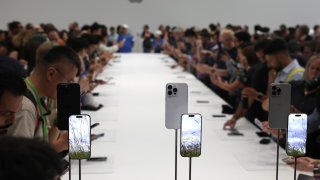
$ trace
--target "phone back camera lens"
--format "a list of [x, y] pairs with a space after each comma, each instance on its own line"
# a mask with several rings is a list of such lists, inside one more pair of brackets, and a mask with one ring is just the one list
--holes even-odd
[[274, 91], [272, 91], [272, 95], [275, 96], [277, 93]]
[[282, 90], [281, 89], [277, 89], [277, 92], [280, 93], [281, 93]]
[[172, 89], [172, 85], [169, 85], [168, 88], [169, 89], [171, 90]]
[[172, 95], [172, 91], [168, 91], [168, 95]]
[[178, 91], [176, 87], [175, 89], [174, 87], [173, 92], [177, 92]]
[[276, 86], [272, 86], [272, 90], [276, 90]]

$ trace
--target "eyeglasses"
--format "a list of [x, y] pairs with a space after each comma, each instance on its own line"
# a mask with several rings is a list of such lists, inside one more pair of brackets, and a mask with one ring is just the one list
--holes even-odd
[[62, 72], [57, 68], [53, 67], [64, 80], [68, 83], [72, 83], [74, 82], [73, 78], [72, 80], [68, 80]]

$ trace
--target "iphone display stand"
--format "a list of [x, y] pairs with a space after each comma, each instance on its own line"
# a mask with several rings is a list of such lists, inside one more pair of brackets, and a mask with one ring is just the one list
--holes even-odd
[[69, 155], [69, 180], [71, 180], [71, 159]]
[[279, 146], [280, 133], [280, 129], [278, 129], [277, 138], [277, 151], [276, 166], [276, 180], [278, 180], [279, 166], [279, 148], [280, 144]]
[[192, 166], [192, 157], [189, 157], [189, 180], [191, 180], [191, 176]]
[[79, 180], [81, 180], [81, 159], [79, 159]]
[[294, 164], [294, 180], [296, 180], [296, 176], [297, 164], [297, 157], [293, 158], [295, 159]]
[[178, 151], [178, 129], [175, 129], [175, 180], [177, 180], [177, 165]]
[[[71, 160], [69, 156], [69, 180], [71, 180]], [[79, 180], [81, 180], [81, 159], [79, 159]]]

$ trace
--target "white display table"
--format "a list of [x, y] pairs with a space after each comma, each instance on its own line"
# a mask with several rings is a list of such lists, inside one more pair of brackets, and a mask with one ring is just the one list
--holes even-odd
[[[92, 123], [99, 122], [101, 125], [93, 129], [93, 133], [105, 132], [106, 136], [92, 143], [92, 156], [108, 156], [108, 162], [83, 162], [82, 173], [82, 180], [174, 180], [174, 130], [165, 129], [165, 84], [169, 82], [186, 82], [189, 86], [189, 112], [194, 113], [201, 113], [203, 117], [202, 155], [198, 158], [193, 158], [192, 180], [270, 180], [275, 179], [275, 172], [276, 144], [259, 145], [260, 138], [254, 133], [259, 130], [245, 120], [240, 120], [237, 125], [240, 132], [244, 133], [244, 137], [228, 137], [227, 132], [222, 130], [223, 123], [230, 117], [222, 118], [213, 118], [211, 114], [221, 114], [221, 105], [226, 103], [188, 72], [183, 72], [181, 68], [172, 69], [168, 67], [175, 62], [164, 55], [144, 54], [120, 54], [122, 62], [113, 62], [106, 67], [100, 78], [112, 78], [109, 85], [101, 85], [94, 91], [101, 93], [95, 100], [105, 106], [97, 112], [82, 111], [83, 114], [89, 114], [92, 118]], [[188, 180], [188, 158], [178, 157], [178, 180]], [[285, 180], [293, 179], [293, 169], [280, 162], [279, 180]], [[71, 179], [78, 179], [77, 171], [74, 166]], [[208, 100], [209, 104], [197, 104], [196, 100]], [[280, 159], [285, 156], [284, 150], [280, 150]], [[67, 173], [62, 179], [68, 179]]]

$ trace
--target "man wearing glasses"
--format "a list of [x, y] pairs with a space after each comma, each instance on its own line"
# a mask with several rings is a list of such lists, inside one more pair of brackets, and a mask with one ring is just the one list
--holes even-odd
[[[21, 110], [16, 113], [16, 122], [9, 128], [8, 133], [10, 135], [31, 138], [36, 137], [48, 142], [59, 152], [68, 149], [68, 145], [67, 140], [68, 136], [67, 132], [61, 132], [60, 134], [61, 138], [57, 139], [51, 138], [50, 134], [55, 134], [51, 131], [58, 131], [56, 127], [50, 127], [50, 122], [48, 122], [49, 109], [43, 98], [47, 98], [55, 100], [57, 96], [57, 85], [60, 83], [71, 83], [78, 73], [80, 68], [80, 60], [78, 56], [74, 51], [67, 47], [61, 46], [53, 47], [42, 55], [37, 54], [36, 64], [34, 69], [30, 76], [25, 79], [25, 82], [27, 86], [27, 92], [23, 98]], [[40, 50], [41, 46], [37, 49]]]

